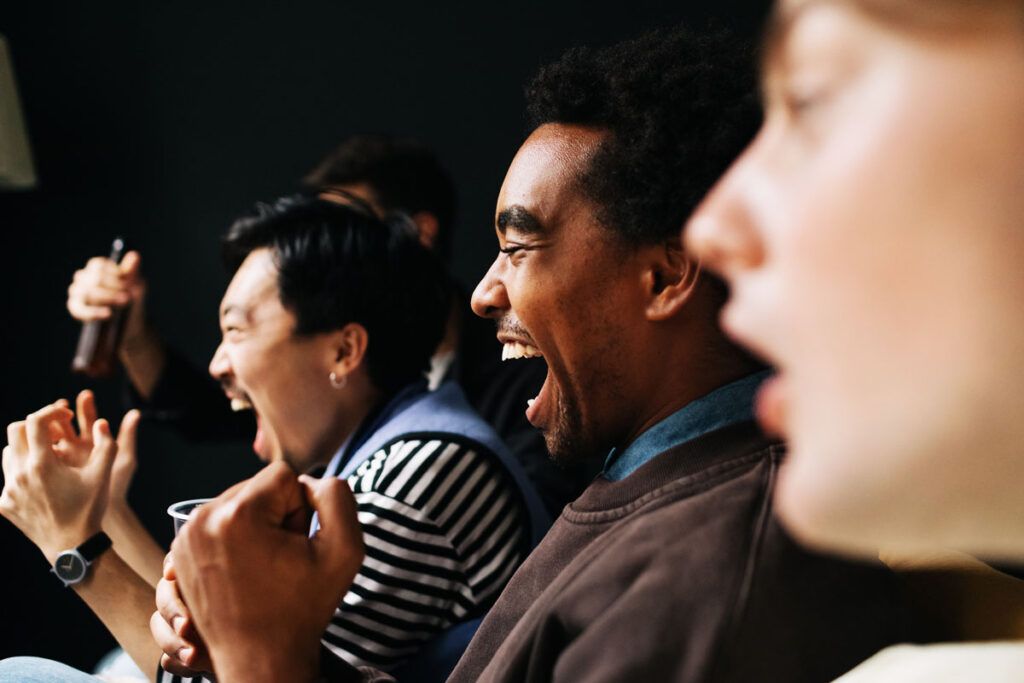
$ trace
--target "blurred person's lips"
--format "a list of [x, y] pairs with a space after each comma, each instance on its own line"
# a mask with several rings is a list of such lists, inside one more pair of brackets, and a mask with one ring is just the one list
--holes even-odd
[[786, 418], [788, 405], [787, 384], [783, 373], [779, 368], [776, 360], [765, 344], [761, 343], [757, 337], [742, 325], [742, 318], [736, 305], [731, 301], [723, 308], [720, 319], [721, 327], [731, 339], [774, 368], [774, 374], [762, 384], [757, 393], [755, 401], [755, 417], [766, 434], [772, 437], [782, 438], [786, 436]]
[[766, 434], [771, 437], [785, 438], [785, 421], [787, 404], [785, 384], [784, 378], [778, 373], [763, 382], [756, 395], [755, 404], [755, 417]]
[[721, 311], [719, 319], [721, 328], [729, 338], [768, 364], [773, 366], [777, 365], [774, 357], [770, 350], [751, 331], [744, 327], [739, 309], [731, 299]]

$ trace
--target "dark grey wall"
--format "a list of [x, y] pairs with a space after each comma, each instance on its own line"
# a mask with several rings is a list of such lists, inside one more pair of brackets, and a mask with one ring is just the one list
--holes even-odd
[[[488, 2], [460, 7], [424, 2], [132, 2], [120, 0], [98, 3], [5, 2], [0, 9], [0, 28], [12, 50], [41, 180], [40, 190], [18, 195], [0, 193], [0, 294], [5, 300], [0, 336], [0, 421], [5, 424], [85, 385], [66, 371], [78, 330], [63, 310], [70, 274], [91, 255], [105, 253], [114, 234], [123, 234], [142, 253], [151, 291], [149, 310], [167, 339], [204, 364], [217, 339], [216, 305], [226, 281], [218, 262], [217, 239], [232, 217], [252, 203], [293, 189], [298, 178], [341, 137], [354, 132], [377, 130], [412, 134], [435, 146], [455, 175], [461, 200], [454, 269], [470, 285], [493, 257], [492, 209], [504, 171], [524, 133], [522, 86], [537, 67], [572, 45], [615, 41], [651, 27], [714, 17], [749, 37], [755, 35], [766, 1], [708, 0], [685, 2]], [[57, 657], [79, 666], [90, 666], [111, 641], [76, 598], [47, 574], [44, 559], [12, 526], [0, 519], [0, 656], [29, 653]], [[143, 435], [142, 464], [132, 498], [148, 522], [166, 541], [171, 527], [161, 511], [173, 500], [215, 493], [257, 467], [246, 448], [196, 448], [150, 426]], [[103, 412], [113, 415], [120, 409], [117, 382], [97, 385]]]

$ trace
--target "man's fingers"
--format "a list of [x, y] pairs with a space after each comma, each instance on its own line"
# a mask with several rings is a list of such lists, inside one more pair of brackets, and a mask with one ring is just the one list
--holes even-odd
[[14, 480], [16, 467], [14, 462], [15, 454], [11, 446], [6, 446], [3, 450], [0, 459], [0, 469], [2, 469], [5, 484], [4, 491]]
[[244, 480], [233, 485], [223, 492], [212, 501], [210, 502], [225, 502], [233, 499], [242, 493], [248, 483], [249, 480]]
[[161, 658], [160, 665], [162, 669], [175, 675], [186, 677], [198, 677], [205, 671], [212, 669], [208, 657], [202, 644], [193, 643], [180, 637], [164, 619], [159, 612], [154, 612], [150, 619], [150, 630], [154, 640], [164, 653]]
[[125, 254], [119, 266], [119, 274], [123, 279], [134, 280], [140, 272], [141, 264], [141, 257], [138, 251], [132, 250]]
[[93, 426], [97, 419], [97, 414], [94, 394], [89, 390], [83, 390], [76, 396], [76, 413], [80, 437], [91, 440]]
[[59, 404], [53, 403], [29, 415], [25, 421], [27, 443], [39, 456], [52, 451], [52, 441], [50, 437], [51, 422], [69, 419], [72, 415], [70, 409]]
[[283, 462], [279, 461], [269, 465], [252, 478], [247, 488], [247, 496], [251, 496], [256, 507], [269, 516], [269, 521], [278, 524], [288, 517], [305, 510], [308, 505], [304, 487], [299, 484], [297, 476], [291, 468]]
[[118, 266], [109, 260], [102, 259], [107, 263], [97, 268], [87, 267], [76, 272], [68, 289], [69, 297], [80, 300], [93, 293], [104, 291], [108, 294], [127, 294], [129, 288], [132, 283], [123, 277]]
[[109, 424], [106, 419], [98, 419], [93, 424], [92, 434], [93, 442], [93, 449], [86, 467], [95, 475], [104, 480], [108, 477], [117, 453], [117, 446], [111, 434]]
[[[188, 668], [178, 660], [164, 653], [161, 658], [160, 665], [163, 670], [177, 676], [185, 678], [196, 678], [204, 675], [205, 672]], [[195, 659], [194, 653], [191, 658]]]
[[119, 457], [126, 457], [135, 458], [138, 427], [141, 419], [141, 414], [139, 410], [134, 409], [126, 413], [121, 423], [119, 430], [117, 439], [118, 453]]
[[[48, 427], [52, 441], [56, 442], [62, 439], [66, 439], [73, 442], [78, 440], [78, 434], [72, 425], [73, 419], [73, 415], [60, 415], [57, 419], [49, 423]], [[67, 403], [63, 400], [59, 403], [66, 407]]]
[[96, 273], [117, 272], [117, 264], [109, 258], [98, 256], [97, 257], [93, 257], [88, 260], [84, 269], [87, 273]]
[[158, 612], [174, 631], [178, 635], [183, 637], [191, 622], [191, 616], [179, 594], [176, 581], [166, 579], [166, 573], [165, 578], [158, 582], [156, 590], [156, 604]]
[[165, 556], [163, 563], [163, 578], [169, 581], [176, 581], [176, 572], [174, 568], [173, 555], [170, 551]]
[[28, 447], [27, 442], [26, 425], [25, 421], [18, 421], [8, 425], [7, 430], [7, 443], [13, 449], [14, 453], [22, 455], [27, 454]]
[[104, 320], [109, 318], [112, 314], [112, 308], [104, 306], [91, 306], [74, 299], [69, 299], [67, 306], [69, 313], [77, 320], [84, 322], [90, 322], [96, 320]]
[[310, 499], [309, 503], [319, 514], [320, 529], [313, 540], [314, 551], [333, 567], [339, 577], [344, 576], [345, 586], [353, 579], [362, 563], [364, 552], [361, 527], [358, 520], [356, 500], [347, 482], [336, 478], [314, 479], [303, 476], [302, 481]]
[[162, 650], [169, 655], [174, 656], [183, 648], [194, 648], [194, 644], [176, 630], [172, 623], [167, 620], [159, 610], [152, 613], [150, 620], [150, 628], [153, 636]]
[[87, 290], [76, 292], [76, 300], [85, 305], [89, 306], [112, 307], [123, 307], [131, 302], [131, 294], [125, 289], [97, 285]]
[[[193, 509], [189, 517], [190, 522], [206, 523], [204, 521], [212, 515], [220, 514], [220, 511], [233, 500], [239, 497], [249, 483], [249, 480], [244, 480], [235, 484], [215, 498], [198, 507]], [[169, 561], [170, 552], [165, 560], [165, 564]], [[180, 536], [174, 540], [176, 544], [179, 540]]]

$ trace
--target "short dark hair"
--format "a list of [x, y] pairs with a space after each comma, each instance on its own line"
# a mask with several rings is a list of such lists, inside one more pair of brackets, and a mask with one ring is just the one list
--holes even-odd
[[297, 317], [295, 334], [306, 335], [337, 330], [354, 321], [366, 328], [369, 338], [366, 359], [370, 379], [377, 388], [388, 394], [423, 376], [442, 337], [449, 308], [451, 290], [447, 274], [437, 258], [419, 243], [415, 230], [403, 216], [383, 221], [359, 209], [320, 199], [295, 196], [257, 204], [253, 213], [235, 221], [223, 239], [222, 252], [228, 270], [234, 273], [253, 250], [271, 248], [278, 273], [279, 296], [283, 305]]
[[435, 216], [439, 222], [435, 249], [444, 261], [450, 260], [456, 209], [456, 192], [450, 175], [430, 148], [414, 139], [383, 134], [360, 134], [348, 138], [323, 159], [303, 180], [311, 189], [355, 183], [365, 183], [371, 187], [378, 203], [388, 212], [399, 211], [409, 214], [425, 211]]
[[656, 243], [680, 234], [683, 224], [707, 192], [755, 135], [761, 121], [754, 52], [724, 30], [716, 29], [699, 35], [681, 27], [659, 30], [604, 48], [579, 47], [569, 50], [559, 60], [542, 68], [526, 89], [531, 125], [535, 128], [547, 123], [581, 125], [608, 132], [578, 179], [580, 189], [598, 208], [598, 219], [625, 244], [636, 246]]

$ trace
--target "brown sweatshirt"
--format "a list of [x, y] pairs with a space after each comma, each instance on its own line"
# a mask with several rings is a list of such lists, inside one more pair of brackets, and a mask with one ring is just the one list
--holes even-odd
[[[796, 547], [772, 515], [771, 498], [782, 458], [782, 448], [765, 440], [751, 422], [724, 428], [667, 450], [621, 481], [596, 480], [563, 514], [505, 588], [450, 678], [450, 683], [477, 681], [706, 681], [711, 682], [754, 681], [794, 683], [830, 681], [889, 644], [908, 641], [907, 624], [895, 576], [881, 566], [852, 563], [813, 554]], [[388, 680], [364, 670], [362, 680]]]

